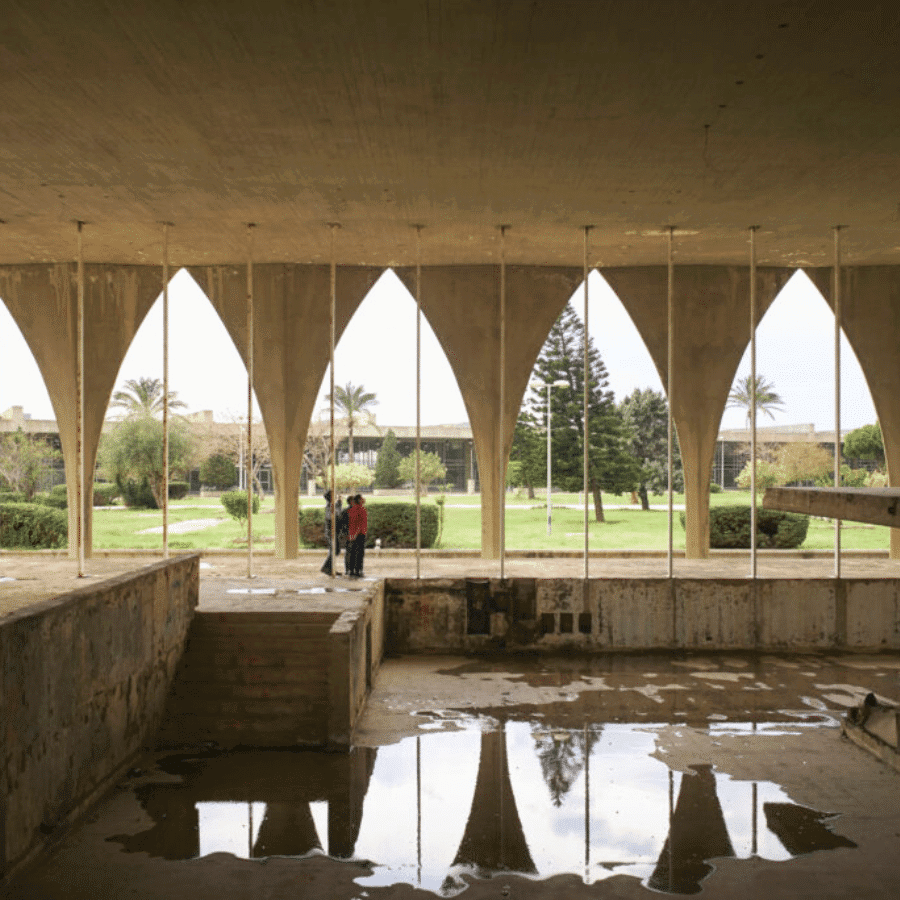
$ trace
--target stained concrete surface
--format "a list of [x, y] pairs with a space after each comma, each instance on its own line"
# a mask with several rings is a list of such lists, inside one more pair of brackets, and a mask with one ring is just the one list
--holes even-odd
[[[897, 774], [840, 736], [837, 720], [870, 689], [885, 700], [900, 701], [900, 660], [895, 656], [764, 656], [733, 654], [627, 655], [609, 657], [509, 658], [413, 657], [386, 661], [356, 736], [359, 754], [368, 746], [383, 754], [407, 739], [475, 729], [488, 734], [529, 726], [538, 733], [593, 729], [611, 734], [622, 728], [651, 742], [651, 757], [673, 771], [673, 784], [701, 785], [690, 777], [715, 778], [718, 786], [735, 783], [749, 796], [750, 785], [776, 784], [786, 797], [785, 809], [799, 809], [839, 838], [832, 848], [776, 860], [745, 853], [738, 859], [717, 858], [701, 874], [705, 897], [895, 897], [900, 886], [896, 852], [900, 843], [900, 781]], [[86, 821], [6, 894], [11, 900], [125, 896], [153, 899], [177, 896], [223, 900], [233, 897], [402, 898], [435, 896], [408, 883], [372, 884], [366, 860], [339, 861], [325, 857], [242, 859], [220, 851], [194, 860], [161, 859], [125, 846], [155, 824], [137, 800], [136, 788], [151, 781], [177, 786], [183, 777], [159, 756], [151, 756]], [[545, 869], [536, 879], [505, 872], [486, 879], [463, 875], [464, 897], [644, 897], [651, 893], [636, 876], [605, 872], [590, 886], [573, 873], [548, 877]], [[398, 806], [384, 815], [383, 831], [389, 835], [406, 827], [397, 792]], [[770, 804], [755, 826], [762, 832], [778, 810]], [[602, 766], [594, 771], [595, 796], [603, 803]], [[319, 757], [308, 756], [310, 773], [323, 764]], [[519, 795], [525, 833], [532, 829]], [[288, 801], [294, 789], [285, 782], [283, 796]], [[722, 806], [733, 834], [733, 814]], [[399, 883], [411, 876], [398, 871], [393, 875]]]

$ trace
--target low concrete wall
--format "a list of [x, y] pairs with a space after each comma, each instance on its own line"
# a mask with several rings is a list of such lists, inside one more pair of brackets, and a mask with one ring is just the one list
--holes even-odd
[[390, 579], [385, 582], [387, 652], [397, 653], [444, 650], [465, 652], [493, 647], [541, 648], [576, 647], [615, 650], [675, 649], [868, 650], [900, 650], [900, 579], [630, 579], [593, 579], [586, 583], [579, 579], [467, 579]]
[[159, 727], [169, 686], [182, 651], [199, 592], [199, 555], [188, 555], [151, 565], [138, 571], [103, 582], [88, 582], [76, 591], [15, 611], [0, 622], [0, 880], [36, 854], [56, 830], [73, 820], [106, 791]]

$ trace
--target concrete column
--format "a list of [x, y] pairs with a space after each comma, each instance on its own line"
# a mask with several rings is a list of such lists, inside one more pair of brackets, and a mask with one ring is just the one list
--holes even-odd
[[[254, 385], [269, 443], [276, 493], [276, 558], [290, 559], [298, 556], [298, 497], [303, 448], [321, 381], [329, 360], [329, 322], [330, 274], [328, 265], [254, 264], [255, 349], [254, 360]], [[246, 270], [243, 266], [207, 266], [188, 269], [215, 307], [243, 360], [247, 363]], [[355, 311], [383, 270], [372, 267], [339, 267], [337, 273], [337, 335], [341, 335]]]
[[[77, 556], [74, 538], [76, 531], [76, 371], [77, 288], [75, 263], [0, 267], [0, 293], [35, 357], [55, 411], [64, 458], [69, 501], [69, 558]], [[103, 422], [119, 368], [138, 328], [162, 289], [162, 267], [91, 264], [85, 265], [85, 423], [84, 446], [86, 481], [84, 516], [85, 557], [90, 557], [92, 548], [92, 482]]]
[[[749, 266], [676, 266], [674, 282], [674, 362], [671, 407], [680, 446], [685, 478], [686, 557], [703, 559], [709, 555], [709, 487], [719, 426], [735, 373], [749, 341]], [[629, 312], [665, 384], [667, 367], [666, 266], [602, 269], [602, 273]], [[758, 267], [757, 307], [760, 320], [779, 291], [794, 272], [790, 269]]]
[[[841, 300], [843, 329], [858, 358], [868, 384], [882, 431], [890, 486], [900, 488], [900, 396], [897, 389], [897, 377], [900, 370], [900, 320], [897, 313], [900, 308], [900, 266], [842, 267], [842, 285]], [[805, 270], [832, 308], [833, 270], [829, 267]], [[900, 559], [900, 529], [893, 528], [891, 532], [891, 559]]]
[[[551, 327], [582, 278], [581, 268], [507, 266], [506, 397], [502, 413], [504, 446], [498, 446], [499, 396], [499, 270], [497, 266], [446, 266], [422, 268], [422, 308], [452, 366], [469, 415], [477, 457], [481, 489], [482, 556], [491, 560], [500, 556], [499, 492], [505, 488], [499, 481], [499, 463], [502, 453], [504, 478], [516, 422], [523, 397], [537, 357]], [[396, 273], [411, 292], [414, 288], [415, 269], [395, 269]]]

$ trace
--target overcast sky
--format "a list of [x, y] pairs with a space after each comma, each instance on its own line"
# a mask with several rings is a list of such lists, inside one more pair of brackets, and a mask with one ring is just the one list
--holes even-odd
[[[787, 284], [762, 321], [757, 334], [757, 371], [775, 386], [785, 405], [773, 420], [761, 415], [759, 425], [813, 423], [817, 429], [834, 428], [833, 315], [822, 297], [801, 271]], [[361, 385], [377, 395], [376, 417], [380, 426], [415, 424], [415, 302], [390, 270], [378, 281], [351, 321], [336, 350], [335, 383]], [[175, 275], [170, 287], [170, 384], [190, 410], [213, 409], [217, 419], [246, 414], [246, 371], [226, 331], [206, 297], [184, 269]], [[618, 401], [639, 386], [663, 389], [658, 374], [628, 314], [600, 274], [593, 271], [589, 281], [591, 334], [609, 372], [610, 385]], [[19, 404], [35, 418], [55, 418], [40, 372], [4, 305], [0, 303], [0, 411]], [[423, 319], [422, 350], [422, 424], [450, 424], [468, 420], [451, 368], [427, 321]], [[119, 373], [117, 387], [126, 379], [162, 376], [162, 301], [154, 305], [138, 332]], [[855, 356], [846, 341], [842, 341], [842, 428], [847, 429], [876, 421], [870, 395]], [[731, 409], [725, 412], [721, 427], [745, 427], [744, 411]], [[749, 373], [749, 351], [738, 368], [738, 377]], [[584, 292], [579, 287], [573, 302], [580, 315]], [[318, 407], [323, 406], [327, 385], [327, 371]]]

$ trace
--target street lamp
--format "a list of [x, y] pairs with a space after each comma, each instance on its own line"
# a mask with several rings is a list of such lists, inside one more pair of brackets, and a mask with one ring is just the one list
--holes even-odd
[[558, 379], [552, 382], [545, 382], [541, 380], [534, 380], [531, 385], [537, 388], [546, 387], [547, 393], [547, 424], [546, 428], [547, 434], [547, 535], [551, 536], [552, 526], [551, 471], [551, 388], [556, 387], [569, 387], [567, 380]]

